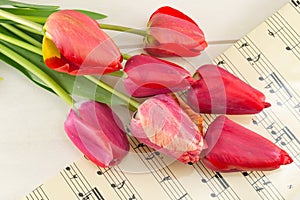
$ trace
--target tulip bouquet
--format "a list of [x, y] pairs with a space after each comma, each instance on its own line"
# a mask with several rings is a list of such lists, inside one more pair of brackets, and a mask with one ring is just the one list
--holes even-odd
[[[269, 140], [229, 119], [225, 115], [255, 114], [270, 106], [265, 100], [265, 95], [219, 66], [208, 64], [199, 67], [193, 75], [183, 67], [159, 57], [189, 57], [198, 56], [207, 46], [203, 32], [193, 20], [182, 12], [167, 6], [159, 8], [150, 17], [145, 31], [107, 24], [98, 23], [105, 15], [84, 10], [61, 10], [55, 6], [34, 5], [5, 0], [0, 3], [0, 59], [16, 68], [38, 85], [60, 96], [72, 108], [64, 124], [65, 130], [70, 139], [86, 157], [99, 166], [107, 167], [119, 164], [131, 149], [127, 137], [135, 137], [142, 143], [185, 164], [191, 164], [202, 161], [209, 169], [224, 172], [260, 170], [272, 170], [293, 162], [289, 155]], [[142, 36], [144, 40], [144, 53], [137, 55], [122, 54], [117, 45], [104, 31], [104, 29], [126, 32]], [[125, 132], [124, 123], [111, 107], [116, 104], [129, 108], [131, 116], [129, 127], [130, 133]], [[118, 77], [126, 91], [120, 92], [102, 80]], [[204, 114], [218, 114], [216, 118], [207, 128], [202, 125]], [[85, 98], [83, 102], [75, 102], [75, 97]], [[186, 94], [184, 100], [179, 94]]]

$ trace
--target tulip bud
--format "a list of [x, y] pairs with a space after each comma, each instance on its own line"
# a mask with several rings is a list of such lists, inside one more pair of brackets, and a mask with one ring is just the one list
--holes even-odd
[[199, 76], [199, 80], [197, 80], [187, 92], [187, 97], [188, 103], [192, 108], [198, 112], [203, 113], [226, 114], [253, 114], [258, 113], [271, 105], [265, 101], [265, 95], [259, 91], [255, 89], [235, 76], [229, 72], [218, 66], [209, 64], [201, 67], [197, 70], [196, 75]]
[[283, 150], [278, 147], [272, 142], [250, 130], [230, 120], [224, 116], [218, 116], [215, 120], [208, 128], [205, 137], [208, 147], [203, 152], [204, 157], [203, 162], [206, 167], [215, 171], [223, 172], [265, 170], [273, 170], [278, 168], [282, 165], [289, 164], [293, 162], [292, 158]]
[[180, 66], [170, 62], [146, 55], [137, 55], [132, 57], [126, 62], [124, 70], [128, 76], [124, 81], [124, 85], [128, 93], [135, 97], [145, 97], [149, 96], [183, 90], [187, 89], [194, 81], [189, 72]]
[[140, 105], [136, 114], [132, 119], [130, 128], [133, 135], [141, 142], [159, 151], [175, 158], [181, 162], [191, 164], [199, 161], [200, 157], [200, 153], [204, 146], [204, 142], [201, 133], [196, 125], [180, 107], [175, 99], [171, 96], [167, 94], [162, 94], [148, 99]]
[[145, 51], [154, 56], [166, 57], [175, 56], [196, 56], [207, 47], [203, 32], [193, 20], [181, 12], [171, 7], [166, 6], [160, 8], [152, 14], [147, 24], [148, 28], [148, 32], [144, 40], [145, 46]]
[[127, 139], [126, 134], [123, 130], [123, 128], [120, 120], [106, 104], [98, 103], [93, 101], [89, 101], [81, 104], [78, 110], [76, 111], [72, 109], [70, 112], [68, 117], [64, 124], [65, 130], [67, 134], [71, 140], [85, 156], [97, 165], [104, 167], [113, 166], [119, 163], [129, 150], [129, 143]]
[[44, 27], [45, 33], [42, 47], [45, 64], [50, 68], [55, 70], [73, 75], [86, 75], [91, 74], [100, 75], [116, 71], [122, 68], [121, 61], [122, 63], [122, 57], [118, 48], [109, 36], [101, 30], [97, 22], [93, 19], [79, 12], [71, 10], [61, 10], [50, 15], [47, 20]]

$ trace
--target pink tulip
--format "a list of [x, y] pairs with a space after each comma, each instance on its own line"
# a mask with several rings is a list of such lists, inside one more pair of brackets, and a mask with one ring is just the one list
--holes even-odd
[[206, 167], [215, 171], [223, 172], [265, 170], [273, 170], [278, 168], [282, 165], [289, 164], [293, 162], [292, 158], [283, 150], [278, 147], [272, 142], [250, 130], [230, 120], [224, 116], [220, 116], [212, 123], [211, 123], [205, 135], [205, 139], [209, 147], [203, 151], [204, 158], [203, 161]]
[[73, 75], [104, 74], [116, 71], [122, 68], [121, 61], [122, 63], [122, 57], [117, 46], [114, 43], [110, 37], [101, 30], [97, 22], [91, 18], [79, 12], [71, 10], [61, 10], [50, 15], [44, 26], [45, 34], [42, 47], [45, 64], [50, 68], [55, 70]]
[[203, 113], [228, 114], [251, 114], [258, 113], [271, 105], [265, 101], [265, 95], [259, 91], [255, 89], [235, 76], [229, 72], [218, 66], [209, 64], [201, 67], [197, 70], [197, 76], [199, 76], [199, 80], [196, 81], [189, 90], [187, 94], [188, 103], [192, 108], [198, 112]]
[[196, 56], [207, 47], [203, 32], [193, 20], [181, 12], [171, 7], [166, 6], [160, 8], [152, 14], [148, 22], [148, 33], [145, 38], [145, 51], [154, 56], [166, 57], [175, 56]]
[[183, 90], [187, 89], [194, 81], [189, 72], [183, 68], [173, 63], [166, 61], [153, 57], [146, 55], [137, 55], [130, 58], [126, 63], [124, 70], [128, 76], [124, 81], [124, 85], [126, 89], [129, 94], [135, 97], [145, 97], [149, 96]]
[[197, 126], [181, 108], [176, 100], [171, 96], [167, 94], [162, 94], [148, 99], [140, 105], [134, 118], [132, 119], [130, 128], [133, 135], [141, 142], [184, 163], [192, 164], [199, 161], [200, 157], [200, 153], [204, 146], [203, 138], [200, 131]]
[[68, 117], [64, 124], [65, 130], [67, 134], [71, 140], [85, 156], [97, 165], [104, 167], [113, 166], [119, 163], [129, 150], [129, 143], [127, 139], [126, 134], [123, 130], [122, 124], [120, 120], [106, 104], [98, 103], [93, 101], [89, 101], [81, 104], [79, 109], [76, 111], [72, 109], [70, 112]]

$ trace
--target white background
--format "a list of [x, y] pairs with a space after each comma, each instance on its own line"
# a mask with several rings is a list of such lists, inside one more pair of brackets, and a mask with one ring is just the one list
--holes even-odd
[[[4, 78], [0, 83], [0, 190], [0, 199], [7, 200], [20, 198], [56, 174], [65, 166], [79, 158], [81, 154], [68, 139], [63, 129], [63, 123], [69, 111], [68, 106], [56, 96], [40, 88], [29, 81], [20, 73], [0, 61], [0, 77]], [[104, 22], [138, 28], [144, 27], [151, 13], [161, 6], [168, 5], [178, 9], [187, 14], [196, 21], [203, 30], [208, 41], [239, 39], [287, 2], [289, 0], [254, 0], [250, 1], [232, 0], [205, 1], [201, 0], [150, 0], [141, 0], [119, 1], [115, 0], [63, 1], [29, 0], [25, 2], [59, 5], [63, 8], [86, 9], [103, 13], [109, 16]], [[214, 45], [207, 48], [207, 53], [210, 57], [214, 57], [226, 49], [230, 45]]]

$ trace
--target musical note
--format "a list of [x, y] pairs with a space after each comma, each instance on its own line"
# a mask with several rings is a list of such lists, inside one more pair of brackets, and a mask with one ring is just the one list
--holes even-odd
[[146, 144], [140, 143], [135, 147], [133, 148], [136, 149], [146, 146], [144, 145]]
[[263, 180], [263, 185], [266, 185], [271, 184], [271, 181], [268, 180], [268, 181]]
[[288, 98], [283, 101], [276, 101], [276, 103], [278, 106], [282, 106], [292, 99], [292, 96], [289, 96]]
[[80, 193], [79, 192], [78, 196], [81, 197], [83, 198], [80, 200], [89, 200], [91, 196], [92, 197], [95, 197], [99, 200], [104, 200], [103, 196], [102, 196], [96, 186], [95, 188], [94, 188], [91, 190], [85, 193], [86, 194]]
[[[78, 177], [78, 175], [76, 173], [74, 174], [71, 173], [71, 177], [68, 178], [73, 179], [79, 178]], [[69, 167], [64, 168], [68, 171], [71, 171], [71, 168]]]
[[246, 42], [242, 44], [239, 48], [240, 49], [241, 48], [248, 47], [250, 45]]
[[295, 5], [293, 6], [298, 7], [300, 5], [300, 1], [298, 0], [291, 0], [291, 2]]
[[299, 140], [290, 129], [286, 126], [284, 126], [281, 130], [283, 133], [279, 136], [287, 136], [288, 141], [282, 142], [282, 145], [286, 145], [291, 142], [294, 141], [296, 141], [299, 145], [300, 143], [300, 141]]
[[273, 37], [275, 37], [275, 33], [273, 32], [268, 29], [268, 34]]
[[136, 198], [134, 194], [127, 200], [135, 200]]
[[259, 192], [265, 189], [266, 188], [255, 186], [255, 190], [258, 192]]
[[260, 116], [261, 115], [263, 115], [260, 120], [259, 120], [252, 118], [252, 123], [255, 125], [257, 125], [261, 123], [261, 122], [266, 120], [268, 116], [267, 116], [265, 112], [261, 112]]
[[274, 32], [268, 29], [268, 34], [273, 37], [275, 37], [275, 35], [283, 29], [282, 26], [281, 28]]
[[154, 158], [155, 154], [153, 153], [150, 154], [144, 158], [147, 160], [152, 160]]
[[207, 183], [217, 175], [215, 175], [213, 176], [208, 179], [203, 178], [200, 180], [204, 183]]
[[248, 56], [247, 61], [252, 62], [252, 64], [258, 62], [260, 60], [261, 56], [261, 54], [258, 54], [257, 56], [253, 58], [249, 57]]
[[274, 128], [273, 124], [274, 126], [275, 122], [273, 122], [267, 127], [265, 128], [268, 129], [273, 129]]
[[217, 197], [225, 191], [226, 190], [223, 190], [217, 193], [218, 194], [214, 193], [211, 193], [210, 196], [214, 198]]
[[299, 46], [300, 44], [300, 42], [295, 45], [291, 47], [289, 46], [286, 47], [286, 50], [290, 51]]
[[162, 182], [166, 181], [171, 180], [171, 177], [169, 176], [164, 177], [161, 181]]
[[229, 185], [227, 182], [219, 172], [216, 172], [216, 175], [215, 175], [220, 184], [222, 185], [224, 189], [226, 189], [230, 186]]
[[98, 176], [99, 175], [102, 175], [109, 171], [110, 170], [112, 169], [110, 168], [105, 169], [103, 172], [101, 169], [97, 171]]
[[272, 130], [271, 133], [272, 135], [276, 135], [278, 133], [276, 131]]
[[202, 180], [200, 180], [204, 183], [207, 183], [213, 179], [214, 178], [216, 178], [223, 188], [221, 191], [216, 194], [215, 192], [211, 193], [211, 197], [216, 197], [223, 192], [228, 188], [230, 187], [226, 180], [223, 177], [219, 172], [216, 172], [216, 174], [208, 179], [202, 178]]
[[226, 64], [224, 60], [222, 60], [218, 62], [217, 65], [222, 65]]
[[271, 82], [264, 87], [266, 89], [268, 89], [272, 87], [270, 86], [274, 83], [272, 82]]
[[246, 177], [247, 176], [248, 176], [254, 172], [252, 172], [248, 173], [250, 172], [242, 172], [242, 175]]
[[283, 89], [287, 95], [288, 97], [286, 101], [284, 103], [289, 100], [289, 99], [293, 97], [290, 92], [285, 85], [277, 75], [275, 72], [272, 72], [270, 75], [273, 80], [274, 80], [278, 87], [276, 90], [272, 89], [271, 88], [270, 93], [276, 93], [278, 90]]
[[123, 188], [123, 186], [124, 186], [126, 181], [124, 179], [123, 181], [117, 184], [113, 183], [112, 182], [111, 187], [119, 189]]

